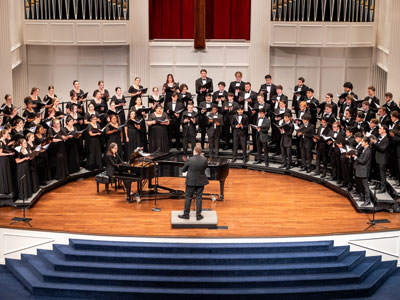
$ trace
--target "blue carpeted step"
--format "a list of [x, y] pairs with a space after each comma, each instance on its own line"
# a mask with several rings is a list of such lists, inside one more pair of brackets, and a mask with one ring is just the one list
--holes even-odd
[[339, 284], [360, 282], [364, 280], [370, 273], [374, 271], [381, 261], [379, 257], [368, 257], [350, 272], [336, 273], [294, 275], [244, 276], [176, 276], [144, 275], [117, 275], [85, 273], [67, 272], [58, 272], [50, 269], [39, 257], [32, 255], [24, 255], [23, 260], [30, 269], [32, 271], [46, 282], [69, 283], [73, 283], [93, 285], [152, 287], [197, 288], [203, 287], [212, 288], [250, 288], [270, 286], [276, 287]]
[[278, 275], [301, 274], [344, 272], [350, 271], [360, 263], [361, 263], [365, 256], [365, 251], [352, 252], [339, 261], [330, 262], [329, 264], [324, 262], [316, 262], [292, 264], [277, 264], [269, 265], [265, 264], [249, 265], [185, 265], [179, 264], [175, 265], [171, 264], [164, 265], [136, 263], [138, 264], [120, 263], [111, 263], [78, 261], [65, 261], [60, 255], [49, 250], [38, 250], [38, 256], [52, 269], [57, 271], [72, 272], [98, 273], [111, 274], [140, 275], [153, 275], [196, 276], [240, 276], [263, 275]]
[[199, 253], [168, 253], [124, 252], [100, 251], [88, 251], [76, 250], [67, 245], [53, 245], [53, 249], [69, 261], [88, 261], [105, 262], [134, 263], [167, 264], [197, 264], [202, 265], [207, 264], [211, 265], [218, 264], [253, 264], [266, 263], [270, 264], [312, 262], [327, 262], [339, 260], [349, 253], [349, 246], [345, 246], [335, 247], [328, 251], [310, 252], [271, 253], [261, 253], [219, 254], [207, 253], [203, 254]]
[[394, 261], [381, 263], [379, 267], [375, 270], [361, 283], [349, 284], [341, 284], [326, 286], [282, 287], [244, 288], [221, 288], [217, 289], [203, 288], [155, 288], [88, 285], [78, 284], [70, 284], [39, 282], [33, 273], [29, 269], [9, 260], [9, 268], [15, 273], [25, 279], [24, 283], [36, 295], [89, 298], [102, 299], [187, 299], [188, 296], [192, 299], [227, 299], [296, 299], [313, 299], [318, 298], [325, 299], [329, 298], [360, 297], [369, 295], [381, 282], [395, 270], [397, 262]]
[[79, 250], [106, 251], [119, 252], [136, 252], [159, 253], [224, 253], [228, 254], [233, 253], [267, 253], [300, 252], [323, 251], [330, 251], [333, 247], [333, 241], [292, 242], [286, 243], [228, 243], [201, 243], [197, 244], [191, 243], [162, 243], [130, 242], [96, 241], [98, 240], [86, 240], [70, 239], [70, 244], [74, 249]]

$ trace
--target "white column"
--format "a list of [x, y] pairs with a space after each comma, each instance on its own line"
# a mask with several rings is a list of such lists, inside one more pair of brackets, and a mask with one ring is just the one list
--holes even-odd
[[0, 64], [0, 100], [2, 103], [3, 96], [7, 93], [13, 93], [12, 76], [11, 56], [10, 35], [9, 10], [9, 1], [0, 1]]
[[131, 36], [130, 53], [130, 84], [132, 84], [135, 77], [137, 76], [141, 77], [143, 86], [148, 88], [149, 80], [149, 68], [150, 70], [149, 61], [149, 0], [130, 0], [130, 27], [129, 31]]
[[253, 89], [258, 91], [259, 86], [264, 82], [264, 76], [269, 73], [269, 41], [268, 34], [270, 23], [270, 0], [251, 0], [251, 16], [250, 39], [251, 45], [249, 51], [249, 80], [251, 81]]
[[388, 64], [387, 92], [388, 91], [392, 92], [396, 101], [400, 96], [400, 86], [399, 82], [400, 78], [400, 38], [399, 40], [400, 32], [400, 1], [396, 0], [392, 0], [390, 4], [391, 6], [389, 19], [390, 17], [390, 44]]

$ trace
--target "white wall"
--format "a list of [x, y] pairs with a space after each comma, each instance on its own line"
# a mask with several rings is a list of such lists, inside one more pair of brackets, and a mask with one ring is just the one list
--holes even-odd
[[270, 54], [271, 59], [270, 64], [271, 72], [274, 84], [282, 84], [285, 94], [292, 98], [293, 93], [291, 91], [297, 82], [297, 78], [301, 76], [306, 79], [305, 84], [315, 90], [315, 94], [318, 99], [322, 99], [328, 91], [334, 94], [343, 92], [343, 83], [349, 81], [353, 83], [355, 92], [360, 96], [366, 96], [368, 86], [371, 80], [371, 76], [372, 48], [300, 48], [278, 47], [272, 47]]
[[97, 87], [98, 80], [104, 80], [105, 86], [113, 96], [115, 86], [120, 86], [126, 94], [129, 86], [129, 46], [27, 46], [28, 74], [30, 88], [34, 86], [41, 89], [40, 95], [43, 96], [47, 93], [47, 88], [50, 84], [55, 86], [56, 94], [65, 101], [69, 101], [69, 92], [72, 88], [72, 82], [76, 79], [80, 81], [81, 87], [85, 92], [88, 91], [91, 98], [93, 92]]

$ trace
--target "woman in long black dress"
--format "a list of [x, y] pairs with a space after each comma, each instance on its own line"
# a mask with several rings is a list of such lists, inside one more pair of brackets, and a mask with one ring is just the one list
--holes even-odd
[[142, 120], [144, 121], [140, 121], [143, 122], [143, 126], [140, 126], [140, 132], [141, 142], [143, 146], [144, 151], [148, 153], [148, 144], [147, 133], [144, 119], [147, 119], [147, 115], [145, 111], [141, 109], [145, 109], [145, 108], [142, 104], [142, 98], [140, 97], [137, 98], [136, 99], [136, 105], [132, 106], [130, 110], [136, 111], [136, 117], [138, 120]]
[[105, 101], [103, 102], [108, 102], [108, 101], [110, 97], [109, 91], [106, 89], [105, 88], [104, 82], [103, 80], [99, 80], [98, 83], [98, 92], [99, 90], [101, 94], [101, 98]]
[[172, 74], [168, 74], [167, 77], [166, 83], [164, 83], [162, 91], [162, 95], [163, 93], [165, 95], [164, 110], [166, 110], [167, 104], [172, 101], [172, 94], [179, 89], [179, 83], [176, 83]]
[[48, 88], [48, 93], [44, 96], [43, 101], [45, 104], [46, 102], [46, 107], [50, 107], [53, 102], [53, 99], [56, 98], [57, 98], [57, 96], [54, 91], [55, 91], [55, 89], [53, 85], [50, 85]]
[[68, 166], [69, 174], [77, 173], [80, 169], [79, 157], [78, 148], [78, 141], [80, 137], [80, 134], [77, 134], [77, 130], [74, 124], [74, 119], [69, 115], [66, 119], [66, 126], [62, 128], [62, 133], [65, 138], [65, 145], [67, 153]]
[[118, 118], [119, 117], [115, 114], [111, 114], [110, 117], [110, 121], [106, 129], [106, 149], [108, 149], [110, 144], [113, 143], [117, 144], [118, 148], [118, 153], [121, 158], [122, 152], [121, 154], [122, 146], [122, 128], [119, 127]]
[[[39, 183], [39, 185], [43, 186], [47, 184], [47, 183], [51, 178], [49, 166], [48, 154], [47, 150], [46, 150], [42, 148], [39, 155], [38, 155], [36, 159], [37, 165], [37, 172]], [[45, 132], [46, 132], [45, 128], [41, 125], [38, 125], [36, 129], [35, 138], [34, 144], [37, 145], [45, 146], [46, 142], [46, 136]]]
[[18, 194], [18, 199], [27, 199], [33, 194], [32, 183], [29, 154], [27, 148], [27, 143], [25, 139], [18, 139], [15, 149], [15, 161], [17, 165], [16, 172], [17, 176]]
[[102, 98], [101, 93], [100, 91], [96, 90], [94, 94], [94, 101], [93, 99], [94, 105], [94, 110], [97, 112], [100, 119], [100, 122], [103, 127], [107, 124], [106, 116], [105, 115], [108, 109], [107, 104]]
[[120, 157], [118, 154], [119, 149], [117, 144], [116, 143], [112, 143], [108, 146], [108, 150], [106, 154], [106, 173], [110, 180], [110, 182], [114, 183], [114, 179], [113, 175], [115, 170], [122, 162]]
[[143, 145], [141, 139], [140, 132], [141, 126], [146, 126], [143, 117], [142, 119], [138, 119], [136, 115], [136, 111], [132, 110], [129, 114], [129, 117], [124, 130], [125, 130], [126, 147], [125, 154], [125, 160], [128, 160], [135, 149], [139, 147], [143, 147]]
[[155, 152], [157, 149], [161, 152], [169, 152], [168, 141], [168, 136], [167, 127], [169, 124], [168, 116], [164, 111], [163, 113], [161, 105], [157, 105], [155, 113], [150, 114], [147, 124], [149, 127], [149, 148], [150, 152]]
[[68, 166], [67, 155], [64, 141], [65, 137], [61, 129], [60, 120], [54, 118], [52, 127], [48, 131], [48, 136], [53, 138], [50, 146], [48, 151], [49, 161], [49, 165], [52, 178], [57, 180], [61, 180], [68, 176], [69, 172], [68, 171]]
[[7, 130], [4, 129], [0, 131], [0, 194], [11, 194], [13, 191], [13, 185], [12, 178], [11, 165], [10, 160], [13, 154], [8, 148], [7, 144], [7, 140], [10, 138], [9, 133]]
[[10, 121], [11, 117], [10, 117], [12, 113], [13, 109], [13, 99], [11, 95], [10, 94], [6, 94], [4, 98], [5, 99], [5, 103], [2, 105], [0, 109], [3, 113], [3, 119], [1, 125], [3, 126]]
[[33, 108], [35, 112], [39, 112], [41, 108], [40, 104], [42, 104], [42, 101], [40, 97], [39, 96], [40, 89], [36, 87], [33, 87], [31, 90], [30, 98], [32, 99], [33, 103]]
[[140, 85], [141, 79], [140, 77], [136, 77], [133, 85], [131, 86], [130, 87], [128, 91], [129, 92], [131, 97], [129, 106], [129, 110], [136, 104], [136, 100], [137, 98], [142, 96], [142, 91], [140, 90], [144, 88], [142, 87], [144, 86]]
[[[39, 182], [37, 172], [37, 162], [36, 158], [38, 156], [36, 156], [32, 158], [31, 157], [30, 166], [32, 182], [32, 190], [34, 194], [39, 188]], [[35, 152], [36, 147], [34, 143], [35, 138], [34, 133], [30, 132], [26, 134], [27, 148], [29, 154]]]
[[120, 87], [116, 87], [115, 90], [116, 94], [112, 97], [112, 101], [116, 102], [115, 103], [116, 110], [118, 111], [118, 114], [121, 124], [125, 124], [126, 120], [125, 116], [124, 105], [126, 104], [126, 100], [124, 96], [123, 94], [122, 96], [122, 90]]
[[101, 141], [101, 135], [102, 135], [100, 126], [97, 122], [97, 116], [95, 115], [91, 115], [89, 123], [87, 129], [89, 137], [88, 140], [88, 157], [87, 168], [90, 170], [96, 170], [102, 168]]

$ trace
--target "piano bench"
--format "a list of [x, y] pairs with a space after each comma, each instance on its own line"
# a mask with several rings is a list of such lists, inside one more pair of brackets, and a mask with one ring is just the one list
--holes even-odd
[[95, 176], [96, 183], [97, 189], [97, 193], [99, 193], [99, 185], [101, 184], [105, 184], [105, 189], [109, 195], [110, 192], [109, 187], [110, 182], [109, 177], [105, 174], [107, 173], [103, 172]]

